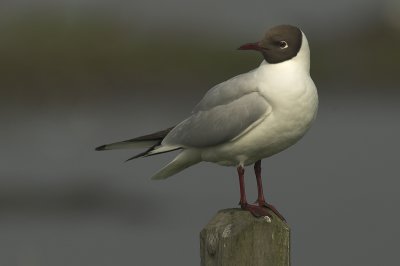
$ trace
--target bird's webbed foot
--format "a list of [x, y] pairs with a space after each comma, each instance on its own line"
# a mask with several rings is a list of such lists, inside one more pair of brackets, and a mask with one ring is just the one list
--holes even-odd
[[265, 209], [267, 209], [271, 211], [276, 215], [283, 221], [286, 222], [286, 220], [274, 206], [264, 201], [257, 201], [258, 205], [259, 206]]
[[270, 209], [263, 206], [253, 205], [246, 203], [244, 204], [240, 204], [242, 209], [245, 210], [249, 211], [252, 215], [258, 218], [261, 217], [268, 217], [272, 220], [272, 216], [270, 212]]

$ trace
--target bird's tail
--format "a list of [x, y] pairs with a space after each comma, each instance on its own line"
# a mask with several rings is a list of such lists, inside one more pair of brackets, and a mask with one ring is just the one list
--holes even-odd
[[165, 136], [174, 128], [172, 127], [167, 129], [150, 134], [131, 139], [114, 143], [102, 145], [96, 148], [95, 150], [98, 151], [108, 150], [119, 149], [142, 148], [151, 147], [155, 145], [160, 145]]
[[[183, 148], [178, 146], [174, 146], [160, 145], [165, 137], [174, 127], [172, 127], [167, 129], [147, 135], [124, 141], [103, 145], [96, 148], [97, 151], [109, 150], [118, 149], [141, 148], [148, 148], [143, 152], [138, 154], [128, 159], [127, 161], [141, 157], [145, 157], [163, 153], [169, 152]], [[195, 164], [201, 161], [200, 155], [197, 150], [190, 149], [190, 150], [183, 149], [181, 153], [177, 155], [173, 161], [172, 161], [154, 175], [152, 179], [158, 180], [165, 179], [185, 169], [190, 166]]]
[[104, 145], [100, 146], [95, 149], [97, 151], [120, 149], [143, 148], [148, 148], [143, 152], [138, 154], [128, 159], [127, 161], [141, 157], [143, 157], [169, 152], [175, 150], [180, 149], [180, 147], [173, 147], [161, 146], [161, 142], [165, 137], [173, 128], [173, 127], [167, 129], [150, 134], [127, 140]]
[[199, 152], [191, 149], [192, 150], [184, 150], [179, 154], [175, 157], [175, 159], [161, 169], [155, 174], [152, 177], [153, 180], [160, 180], [165, 179], [201, 161], [201, 158]]

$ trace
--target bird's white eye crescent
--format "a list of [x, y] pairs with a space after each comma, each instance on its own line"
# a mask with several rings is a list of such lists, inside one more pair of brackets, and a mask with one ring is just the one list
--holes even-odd
[[283, 49], [287, 48], [288, 46], [287, 42], [285, 41], [280, 41], [279, 44], [280, 48]]

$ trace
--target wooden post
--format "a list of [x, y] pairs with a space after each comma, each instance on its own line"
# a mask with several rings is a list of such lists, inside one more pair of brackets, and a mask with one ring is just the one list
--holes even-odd
[[290, 266], [290, 230], [287, 224], [274, 215], [272, 220], [268, 217], [255, 218], [249, 212], [238, 209], [225, 209], [218, 212], [208, 224], [200, 233], [201, 263], [202, 266]]

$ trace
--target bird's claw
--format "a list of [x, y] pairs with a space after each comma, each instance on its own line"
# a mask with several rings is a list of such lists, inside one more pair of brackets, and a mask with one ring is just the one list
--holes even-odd
[[263, 217], [268, 217], [272, 220], [273, 218], [271, 214], [269, 209], [262, 206], [253, 205], [249, 204], [245, 203], [247, 204], [240, 204], [242, 209], [245, 210], [249, 211], [252, 215], [258, 218]]
[[271, 211], [276, 215], [283, 221], [286, 222], [286, 220], [273, 205], [269, 204], [264, 201], [258, 201], [257, 199], [258, 206], [263, 207], [270, 210]]

